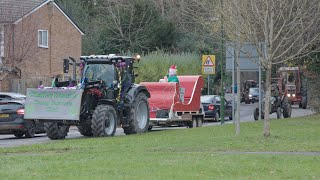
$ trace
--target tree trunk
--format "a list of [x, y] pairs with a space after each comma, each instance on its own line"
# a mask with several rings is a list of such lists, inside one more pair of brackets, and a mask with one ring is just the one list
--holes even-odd
[[270, 106], [271, 88], [271, 70], [272, 64], [270, 63], [272, 62], [268, 63], [266, 70], [266, 93], [264, 111], [264, 137], [266, 138], [270, 136], [270, 120], [269, 122], [270, 116]]

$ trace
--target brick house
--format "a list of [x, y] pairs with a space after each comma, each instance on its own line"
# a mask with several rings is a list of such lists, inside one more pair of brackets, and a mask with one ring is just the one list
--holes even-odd
[[23, 83], [22, 87], [33, 87], [36, 85], [32, 81], [36, 82], [42, 79], [48, 78], [52, 76], [62, 74], [62, 65], [63, 59], [68, 58], [69, 56], [77, 58], [81, 55], [82, 40], [83, 32], [60, 7], [54, 0], [0, 0], [0, 91], [26, 91], [12, 87], [17, 87], [17, 83]]

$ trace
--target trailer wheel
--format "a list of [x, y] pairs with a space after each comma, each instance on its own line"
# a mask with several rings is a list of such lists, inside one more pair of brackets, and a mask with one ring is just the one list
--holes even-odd
[[148, 99], [145, 93], [141, 93], [141, 91], [135, 98], [134, 102], [132, 103], [131, 108], [129, 111], [128, 120], [129, 126], [125, 127], [123, 127], [124, 131], [124, 133], [128, 135], [129, 134], [143, 133], [147, 131], [149, 126], [149, 108]]
[[70, 125], [68, 125], [58, 122], [46, 122], [48, 123], [44, 123], [44, 128], [48, 137], [53, 140], [64, 139], [69, 131], [69, 129]]
[[114, 107], [110, 105], [98, 105], [95, 110], [92, 117], [92, 125], [91, 125], [93, 136], [98, 137], [108, 136], [112, 136], [115, 134], [117, 125], [117, 115]]
[[285, 97], [282, 103], [283, 115], [284, 118], [290, 118], [291, 116], [291, 111], [292, 111], [291, 107], [292, 107], [290, 102], [288, 98], [286, 97]]
[[30, 138], [34, 137], [35, 133], [35, 122], [31, 120], [31, 121], [29, 120], [24, 121], [26, 122], [26, 128], [25, 137]]
[[191, 128], [196, 128], [197, 126], [197, 118], [196, 117], [192, 117], [192, 121], [190, 122], [189, 123], [188, 127]]
[[202, 127], [203, 123], [203, 117], [198, 117], [196, 118], [197, 122], [197, 127]]

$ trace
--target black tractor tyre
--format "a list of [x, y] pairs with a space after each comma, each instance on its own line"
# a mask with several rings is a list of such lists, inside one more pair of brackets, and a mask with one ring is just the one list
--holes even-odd
[[33, 138], [35, 134], [35, 122], [31, 120], [25, 120], [25, 121], [26, 126], [25, 137], [29, 138]]
[[14, 134], [14, 136], [19, 138], [24, 137], [22, 136], [26, 133], [20, 131], [12, 133]]
[[302, 87], [301, 88], [302, 92], [302, 96], [304, 97], [307, 97], [308, 85], [307, 79], [305, 77], [302, 81], [302, 85], [301, 83]]
[[302, 104], [300, 100], [299, 104], [299, 108], [302, 108]]
[[52, 140], [56, 140], [65, 139], [65, 138], [67, 135], [68, 134], [70, 125], [64, 124], [60, 122], [58, 122], [52, 121], [54, 122], [50, 122], [44, 123], [44, 128], [48, 137]]
[[307, 97], [305, 96], [303, 96], [301, 102], [301, 107], [304, 109], [308, 108], [307, 107]]
[[93, 136], [91, 125], [92, 124], [81, 123], [77, 125], [78, 131], [79, 131], [81, 135], [86, 136]]
[[98, 105], [95, 110], [92, 117], [92, 125], [91, 125], [93, 136], [98, 137], [110, 136], [114, 136], [115, 132], [116, 132], [117, 122], [117, 115], [116, 111], [114, 107], [110, 105]]
[[291, 116], [292, 108], [291, 103], [289, 99], [290, 98], [285, 97], [282, 103], [283, 115], [284, 118], [290, 118]]
[[277, 119], [280, 119], [281, 117], [282, 111], [281, 113], [281, 108], [279, 106], [277, 109], [277, 113], [276, 111], [277, 115]]
[[254, 120], [256, 120], [256, 122], [259, 118], [259, 108], [255, 108], [254, 111]]
[[134, 102], [133, 102], [129, 111], [128, 120], [128, 126], [123, 127], [124, 131], [124, 133], [128, 135], [131, 134], [143, 133], [147, 131], [149, 126], [149, 120], [150, 122], [149, 115], [149, 108], [148, 99], [145, 93], [140, 92], [135, 98]]

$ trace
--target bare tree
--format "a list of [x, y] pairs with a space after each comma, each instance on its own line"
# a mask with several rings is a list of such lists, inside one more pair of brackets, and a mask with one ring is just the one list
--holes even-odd
[[[295, 0], [218, 0], [214, 1], [204, 0], [192, 0], [189, 4], [188, 13], [192, 17], [196, 19], [206, 27], [211, 29], [212, 35], [219, 36], [218, 28], [220, 27], [219, 23], [215, 23], [210, 20], [222, 17], [226, 38], [225, 40], [252, 43], [259, 54], [260, 58], [260, 62], [266, 72], [266, 90], [264, 130], [264, 137], [270, 136], [269, 107], [269, 102], [271, 94], [271, 69], [273, 64], [283, 63], [289, 60], [297, 59], [308, 56], [312, 53], [319, 51], [320, 25], [320, 1], [316, 0], [301, 1]], [[260, 48], [262, 44], [267, 48]]]

